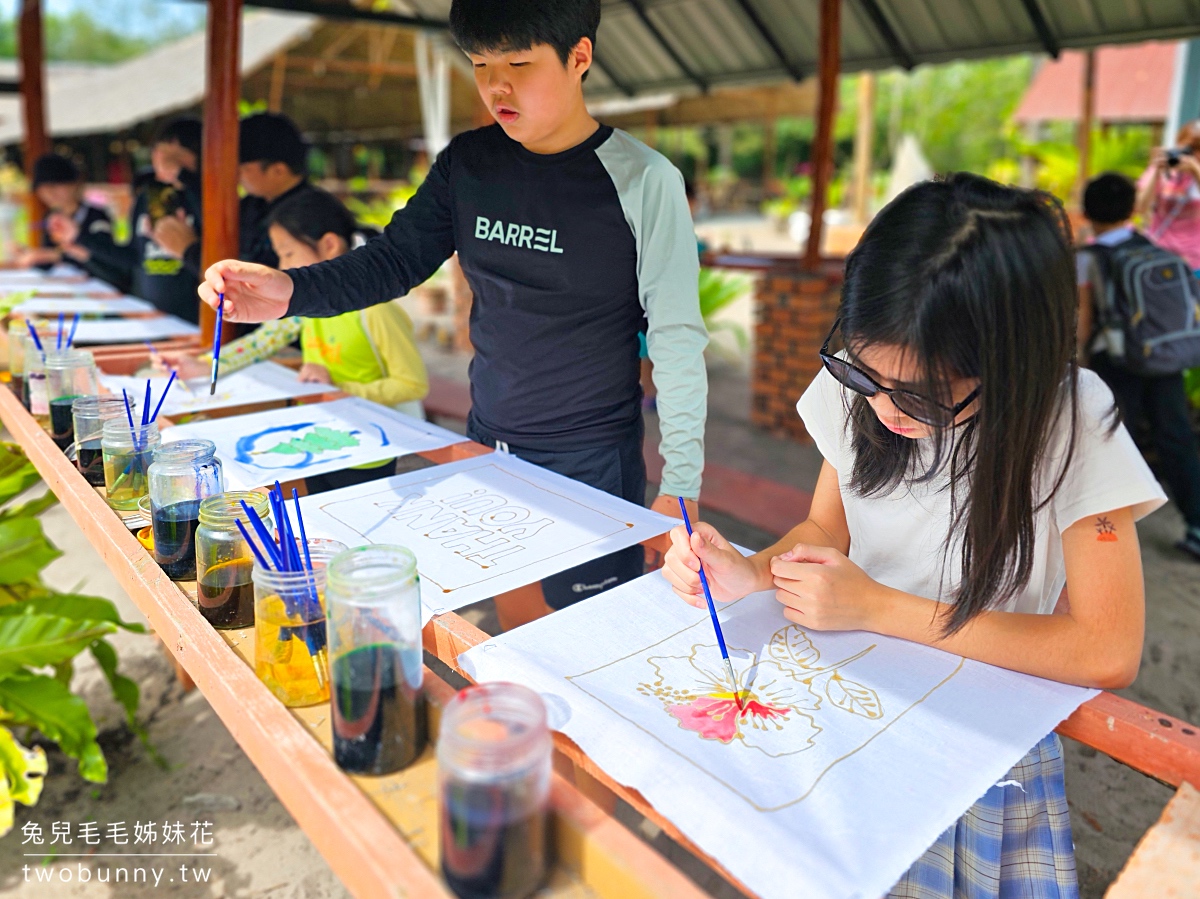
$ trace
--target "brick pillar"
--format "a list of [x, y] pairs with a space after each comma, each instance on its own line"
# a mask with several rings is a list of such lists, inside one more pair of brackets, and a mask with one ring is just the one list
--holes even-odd
[[756, 337], [752, 392], [751, 422], [776, 435], [806, 443], [811, 441], [795, 409], [796, 402], [820, 369], [819, 349], [834, 320], [840, 296], [841, 274], [828, 271], [802, 272], [797, 265], [771, 268], [759, 280], [756, 292]]

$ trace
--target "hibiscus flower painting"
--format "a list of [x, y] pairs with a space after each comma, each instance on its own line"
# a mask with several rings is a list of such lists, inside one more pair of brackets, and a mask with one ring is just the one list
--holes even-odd
[[640, 693], [658, 699], [667, 713], [685, 730], [695, 732], [700, 738], [725, 744], [737, 743], [775, 758], [809, 750], [822, 730], [812, 714], [827, 706], [870, 719], [883, 717], [882, 705], [876, 691], [847, 679], [840, 671], [873, 651], [874, 645], [834, 664], [822, 664], [820, 652], [802, 628], [791, 624], [775, 633], [767, 646], [766, 659], [745, 650], [732, 650], [731, 656], [736, 682], [731, 684], [716, 643], [694, 645], [686, 656], [652, 656], [646, 660], [654, 674], [637, 686]]

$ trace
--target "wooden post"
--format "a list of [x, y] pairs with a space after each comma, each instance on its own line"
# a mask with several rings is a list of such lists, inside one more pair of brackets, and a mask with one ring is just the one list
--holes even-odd
[[858, 224], [865, 224], [870, 217], [871, 183], [871, 162], [873, 149], [875, 78], [872, 72], [863, 72], [858, 75], [857, 96], [857, 118], [854, 148], [854, 178], [853, 191], [855, 206], [855, 219]]
[[1079, 164], [1076, 190], [1077, 200], [1081, 205], [1084, 189], [1090, 174], [1091, 160], [1091, 134], [1094, 118], [1095, 50], [1087, 50], [1084, 55], [1084, 64], [1082, 101], [1076, 137]]
[[773, 115], [764, 122], [763, 151], [763, 161], [762, 178], [764, 195], [771, 196], [774, 192], [775, 175], [777, 156], [777, 118]]
[[30, 186], [27, 201], [29, 245], [34, 246], [41, 244], [41, 229], [45, 209], [32, 190], [33, 166], [37, 159], [49, 150], [49, 140], [46, 132], [43, 82], [44, 70], [44, 46], [41, 5], [41, 0], [22, 0], [19, 18], [19, 50], [21, 66], [20, 85], [22, 100], [24, 131], [24, 167]]
[[812, 196], [811, 213], [812, 219], [803, 267], [811, 271], [819, 267], [824, 214], [833, 161], [833, 132], [840, 64], [840, 22], [841, 0], [821, 0], [818, 56], [819, 88], [817, 119], [811, 162], [812, 174]]
[[[241, 0], [210, 0], [207, 30], [207, 85], [204, 115], [202, 181], [203, 223], [201, 253], [203, 268], [223, 259], [238, 257], [238, 102], [240, 94], [240, 61]], [[216, 315], [206, 304], [200, 304], [201, 345], [211, 345]], [[234, 338], [234, 328], [223, 329], [223, 337]]]
[[287, 54], [285, 50], [274, 57], [269, 90], [268, 111], [278, 114], [282, 112], [282, 106], [287, 64]]

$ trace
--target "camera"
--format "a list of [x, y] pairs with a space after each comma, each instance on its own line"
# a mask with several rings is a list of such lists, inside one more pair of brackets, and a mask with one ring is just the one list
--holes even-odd
[[1180, 161], [1183, 156], [1190, 156], [1194, 154], [1193, 147], [1182, 147], [1180, 148], [1173, 148], [1166, 150], [1166, 163], [1168, 167], [1175, 167], [1179, 165]]

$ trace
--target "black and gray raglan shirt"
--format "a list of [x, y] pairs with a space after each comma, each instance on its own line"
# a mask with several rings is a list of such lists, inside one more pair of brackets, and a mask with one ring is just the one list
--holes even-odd
[[577, 147], [552, 155], [532, 154], [495, 125], [459, 135], [438, 157], [425, 182], [379, 237], [338, 259], [291, 271], [295, 289], [288, 314], [325, 318], [401, 296], [428, 278], [455, 250], [475, 298], [470, 317], [472, 415], [481, 430], [519, 448], [566, 451], [611, 445], [633, 433], [641, 413], [637, 333], [645, 329], [658, 393], [664, 494], [697, 498], [701, 480], [707, 387], [703, 353], [708, 338], [699, 310], [696, 242], [681, 176], [666, 158], [623, 132], [604, 126]]

